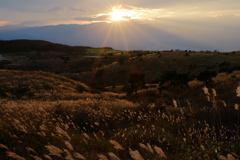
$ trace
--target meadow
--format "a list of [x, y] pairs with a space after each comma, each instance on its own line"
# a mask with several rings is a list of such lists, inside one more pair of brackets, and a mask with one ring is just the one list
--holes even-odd
[[[239, 159], [240, 149], [239, 125], [240, 121], [240, 87], [237, 83], [232, 88], [228, 86], [232, 93], [232, 99], [223, 100], [218, 97], [224, 96], [219, 87], [215, 90], [206, 88], [201, 88], [201, 85], [194, 85], [185, 91], [185, 94], [173, 97], [173, 92], [180, 93], [176, 87], [166, 92], [164, 96], [155, 90], [156, 95], [147, 95], [150, 91], [140, 91], [138, 97], [156, 97], [154, 104], [149, 101], [139, 101], [135, 96], [135, 102], [128, 100], [124, 95], [105, 92], [100, 93], [78, 92], [72, 89], [81, 83], [49, 73], [39, 72], [13, 71], [1, 70], [1, 77], [12, 77], [15, 81], [8, 81], [11, 84], [16, 84], [20, 82], [25, 82], [25, 86], [31, 86], [31, 90], [36, 94], [36, 89], [40, 90], [39, 94], [34, 95], [21, 93], [26, 96], [16, 97], [13, 96], [14, 92], [10, 92], [0, 102], [1, 109], [0, 128], [0, 159], [70, 159], [100, 159], [104, 160], [109, 159], [139, 160], [146, 159], [152, 160], [165, 159]], [[49, 90], [44, 91], [39, 89], [46, 82], [51, 89], [51, 85], [58, 87], [52, 89], [50, 93], [59, 93], [48, 95]], [[217, 84], [226, 88], [226, 81]], [[48, 83], [45, 78], [53, 78]], [[25, 79], [26, 81], [21, 81], [18, 79]], [[2, 78], [2, 82], [6, 81]], [[54, 85], [50, 83], [54, 81]], [[185, 96], [184, 100], [181, 96]]]
[[[35, 51], [30, 47], [30, 51], [10, 52], [1, 53], [6, 59], [0, 60], [0, 120], [0, 160], [75, 160], [79, 159], [94, 160], [198, 160], [240, 160], [240, 89], [239, 52], [228, 53], [177, 51], [154, 52], [150, 51], [132, 51], [120, 53], [108, 47], [98, 49], [82, 47], [76, 52], [71, 47], [59, 45], [55, 48], [65, 49], [69, 51], [62, 52], [52, 49], [52, 44], [45, 43], [51, 50]], [[217, 71], [215, 75], [205, 80], [212, 82], [208, 85], [197, 75], [207, 70]], [[103, 49], [107, 50], [105, 59], [91, 59], [82, 57], [90, 54], [104, 53]], [[176, 80], [176, 75], [190, 75], [190, 79], [183, 85]], [[170, 79], [163, 81], [163, 73], [177, 73]], [[136, 72], [145, 74], [131, 80], [131, 73]], [[126, 85], [136, 89], [131, 92], [125, 92]], [[92, 63], [84, 67], [84, 63], [79, 63], [88, 60]], [[176, 70], [179, 72], [164, 72], [169, 70]], [[146, 81], [143, 87], [141, 77]], [[48, 68], [43, 64], [48, 63]], [[163, 86], [159, 85], [162, 80]]]

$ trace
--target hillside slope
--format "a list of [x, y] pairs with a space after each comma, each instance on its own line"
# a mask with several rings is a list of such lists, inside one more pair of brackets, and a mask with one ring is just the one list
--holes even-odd
[[[128, 58], [127, 55], [122, 61], [118, 61], [106, 66], [92, 72], [83, 72], [79, 77], [80, 82], [86, 82], [92, 79], [95, 83], [99, 83], [99, 85], [123, 85], [127, 83], [129, 78], [130, 74], [136, 72], [140, 72], [144, 74], [144, 78], [146, 83], [154, 83], [159, 82], [159, 79], [162, 72], [167, 71], [176, 71], [179, 73], [189, 73], [193, 77], [198, 76], [199, 72], [208, 71], [215, 71], [219, 73], [226, 72], [230, 74], [231, 73], [236, 70], [240, 70], [239, 60], [240, 58], [240, 52], [224, 53], [219, 53], [193, 52], [189, 52], [179, 51], [181, 52], [172, 51], [160, 52], [156, 51], [145, 55], [135, 55], [131, 54]], [[95, 77], [91, 76], [95, 74]], [[141, 54], [141, 52], [138, 53]]]
[[0, 98], [19, 99], [26, 99], [30, 98], [35, 99], [73, 99], [77, 97], [80, 92], [86, 91], [86, 92], [90, 91], [90, 88], [84, 84], [80, 82], [75, 81], [65, 77], [50, 73], [39, 71], [25, 71], [5, 70], [0, 70]]

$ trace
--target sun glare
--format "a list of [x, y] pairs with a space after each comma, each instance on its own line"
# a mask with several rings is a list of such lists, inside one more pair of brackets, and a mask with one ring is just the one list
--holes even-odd
[[110, 20], [113, 21], [121, 21], [125, 20], [134, 19], [136, 14], [135, 11], [128, 10], [122, 9], [117, 9], [113, 8], [113, 10], [110, 14], [109, 12], [110, 18]]

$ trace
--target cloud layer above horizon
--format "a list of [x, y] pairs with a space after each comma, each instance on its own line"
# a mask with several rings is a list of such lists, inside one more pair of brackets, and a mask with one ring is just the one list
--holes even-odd
[[[84, 0], [40, 0], [23, 0], [19, 1], [13, 0], [1, 0], [0, 5], [0, 25], [14, 24], [17, 25], [25, 24], [37, 26], [38, 25], [45, 25], [68, 24], [76, 23], [81, 24], [87, 21], [90, 23], [93, 21], [107, 21], [109, 17], [107, 16], [111, 11], [113, 7], [118, 7], [122, 9], [131, 10], [141, 15], [142, 24], [148, 20], [157, 20], [164, 18], [186, 21], [196, 21], [205, 19], [209, 19], [226, 18], [226, 21], [230, 19], [225, 17], [240, 18], [240, 0], [204, 0], [200, 1], [192, 0], [171, 0], [173, 1], [158, 0], [101, 0], [103, 1], [95, 0], [88, 1]], [[98, 15], [106, 15], [103, 17]]]
[[0, 31], [3, 26], [39, 26], [65, 24], [88, 24], [100, 22], [106, 22], [111, 23], [113, 10], [117, 9], [123, 12], [129, 13], [129, 15], [125, 15], [121, 18], [126, 21], [133, 21], [139, 23], [149, 24], [162, 30], [181, 36], [198, 41], [204, 41], [204, 38], [212, 39], [215, 43], [219, 43], [221, 38], [226, 38], [231, 41], [239, 40], [240, 34], [240, 0], [204, 0], [200, 1], [194, 0], [173, 0], [169, 1], [161, 0], [102, 0], [103, 1], [95, 0], [89, 1], [85, 0], [23, 0], [19, 1], [13, 0], [1, 0], [0, 5]]

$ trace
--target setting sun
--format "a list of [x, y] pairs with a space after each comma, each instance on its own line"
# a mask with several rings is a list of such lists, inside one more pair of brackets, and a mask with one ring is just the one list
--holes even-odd
[[109, 12], [110, 18], [110, 20], [113, 21], [119, 21], [132, 19], [136, 19], [137, 17], [137, 13], [135, 11], [124, 9], [119, 9], [113, 8], [113, 10], [110, 14]]

